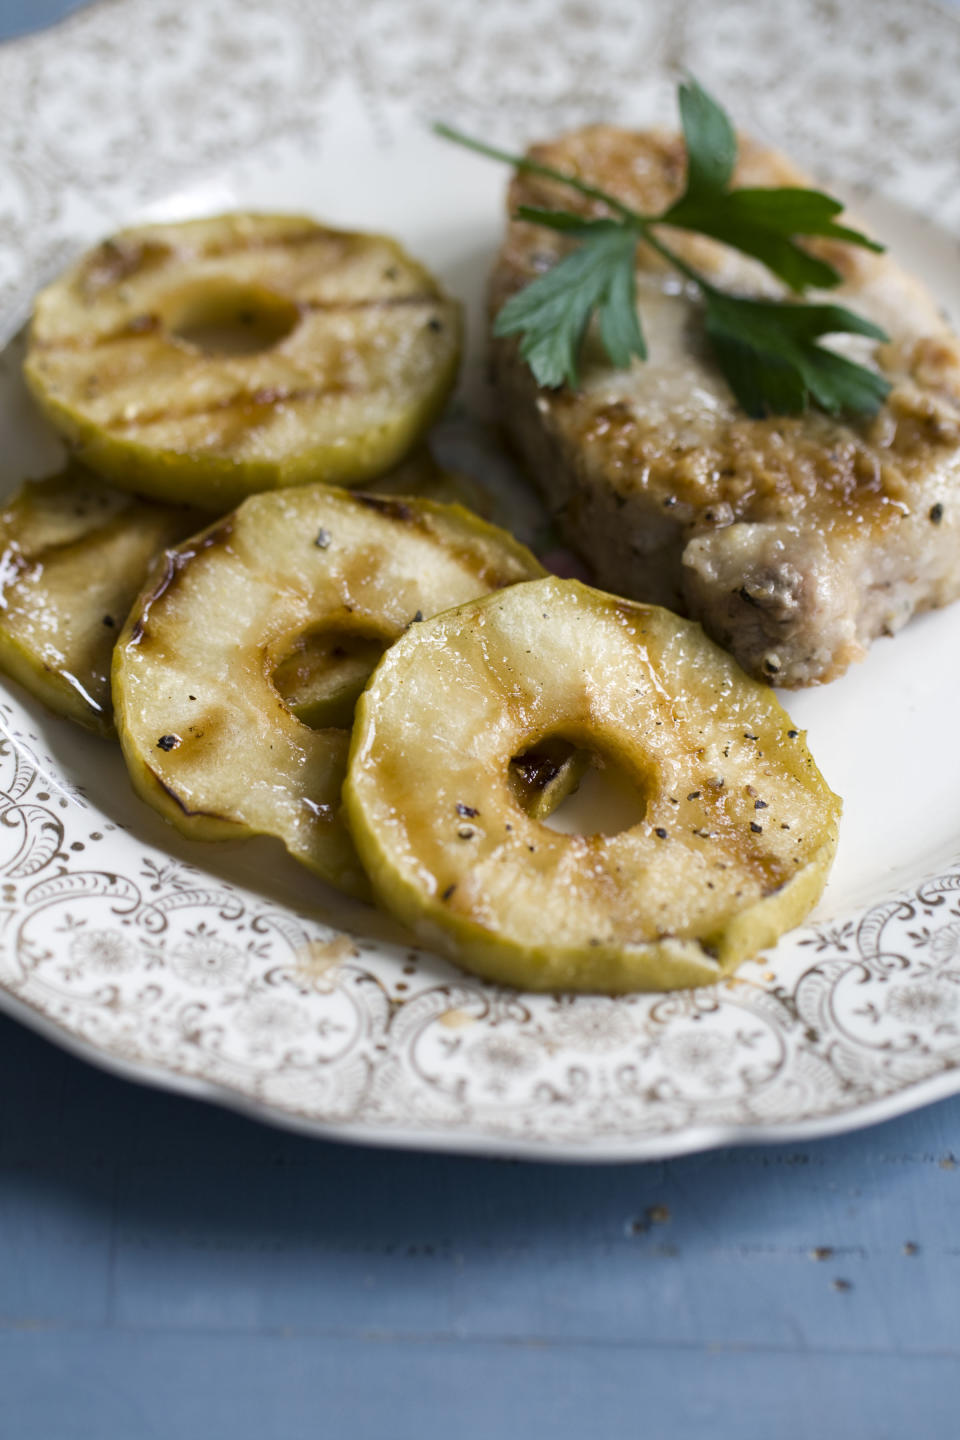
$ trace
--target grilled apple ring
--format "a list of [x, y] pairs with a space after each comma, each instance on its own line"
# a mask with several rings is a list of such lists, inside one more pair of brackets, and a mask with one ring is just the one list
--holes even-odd
[[[166, 546], [184, 539], [208, 523], [201, 511], [141, 499], [111, 487], [74, 462], [59, 474], [26, 483], [0, 505], [0, 667], [52, 710], [106, 737], [114, 733], [110, 680], [112, 650], [129, 610], [144, 584], [151, 562]], [[378, 645], [359, 655], [331, 654], [330, 644], [308, 635], [277, 668], [273, 682], [296, 715], [310, 725], [350, 723], [353, 706], [381, 650]], [[453, 500], [475, 508], [484, 503], [484, 491], [442, 468], [423, 450], [371, 486], [376, 493]], [[552, 777], [544, 767], [532, 773], [531, 803], [552, 809], [579, 778], [569, 765]]]
[[[411, 630], [383, 657], [357, 707], [344, 800], [347, 821], [377, 897], [422, 939], [483, 976], [529, 989], [605, 991], [662, 990], [713, 982], [803, 918], [821, 893], [836, 846], [839, 802], [822, 779], [801, 736], [768, 687], [751, 680], [695, 625], [661, 609], [617, 599], [575, 582], [547, 577], [471, 602]], [[611, 756], [634, 781], [645, 807], [642, 821], [616, 835], [557, 834], [523, 811], [508, 776], [510, 759], [549, 736]]]
[[168, 545], [183, 539], [204, 522], [196, 511], [145, 501], [108, 486], [74, 464], [59, 474], [25, 484], [0, 505], [0, 667], [53, 710], [104, 736], [113, 732], [110, 686], [111, 651], [129, 610], [141, 587], [152, 560]]
[[[353, 493], [319, 485], [258, 495], [178, 549], [170, 550], [136, 603], [114, 653], [113, 696], [118, 731], [134, 786], [143, 798], [188, 836], [211, 840], [263, 833], [281, 839], [291, 854], [333, 885], [362, 897], [369, 888], [340, 815], [340, 791], [345, 770], [357, 659], [369, 671], [382, 648], [438, 610], [544, 572], [532, 555], [512, 537], [458, 506]], [[322, 729], [311, 729], [292, 714], [272, 678], [308, 635], [314, 664], [326, 648], [334, 673]]]
[[41, 407], [87, 465], [125, 489], [221, 513], [255, 491], [313, 481], [352, 486], [380, 475], [402, 459], [442, 408], [455, 380], [460, 348], [460, 310], [429, 274], [390, 238], [331, 230], [303, 217], [239, 214], [175, 224], [156, 224], [125, 231], [96, 248], [37, 296], [24, 374]]

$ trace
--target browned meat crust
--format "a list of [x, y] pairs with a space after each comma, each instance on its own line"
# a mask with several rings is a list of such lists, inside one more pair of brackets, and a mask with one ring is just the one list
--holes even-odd
[[[874, 419], [834, 420], [814, 410], [800, 417], [751, 420], [740, 411], [702, 342], [696, 295], [643, 246], [638, 249], [638, 293], [651, 360], [615, 372], [588, 337], [580, 389], [539, 390], [511, 340], [492, 343], [493, 375], [505, 425], [568, 540], [581, 551], [606, 589], [689, 612], [753, 674], [792, 688], [829, 681], [862, 656], [875, 635], [894, 633], [916, 612], [946, 604], [960, 595], [960, 348], [926, 289], [888, 257], [829, 242], [817, 246], [844, 273], [844, 285], [830, 296], [879, 322], [892, 338], [886, 346], [848, 336], [834, 343], [862, 363], [875, 362], [894, 385], [888, 401]], [[684, 150], [678, 136], [592, 126], [533, 149], [537, 158], [593, 182], [647, 213], [661, 209], [683, 184]], [[543, 228], [511, 220], [492, 278], [491, 309], [561, 257], [566, 241]], [[778, 295], [781, 289], [760, 266], [711, 241], [674, 233], [670, 241], [718, 284], [741, 294]], [[743, 141], [736, 183], [762, 185], [807, 183], [783, 157]], [[601, 209], [551, 181], [521, 175], [511, 185], [509, 204], [553, 205], [596, 212]]]

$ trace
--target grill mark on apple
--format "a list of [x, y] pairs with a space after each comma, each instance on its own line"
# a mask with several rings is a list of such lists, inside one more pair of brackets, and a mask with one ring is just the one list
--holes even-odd
[[240, 392], [194, 407], [162, 407], [127, 419], [119, 415], [104, 422], [106, 428], [115, 431], [134, 431], [170, 421], [186, 421], [219, 415], [225, 418], [231, 415], [254, 426], [259, 412], [266, 412], [281, 404], [294, 405], [306, 402], [317, 402], [365, 392], [352, 385], [333, 382], [319, 386], [291, 388], [280, 386], [266, 386], [252, 392]]
[[[145, 568], [156, 551], [164, 544], [176, 543], [196, 529], [207, 517], [184, 508], [138, 501], [130, 495], [130, 503], [117, 513], [69, 539], [44, 544], [24, 557], [33, 565], [45, 566], [51, 562], [68, 560], [75, 557], [83, 559], [93, 548], [104, 549], [114, 543], [128, 541], [136, 533]], [[139, 588], [139, 583], [129, 598], [132, 603]]]
[[80, 289], [85, 298], [92, 298], [115, 285], [125, 282], [151, 269], [157, 268], [171, 258], [174, 253], [168, 245], [157, 240], [109, 239], [100, 244], [80, 269]]
[[354, 492], [353, 498], [362, 506], [401, 524], [409, 525], [424, 529], [422, 517], [406, 500], [388, 498], [365, 492]]
[[[179, 343], [175, 335], [157, 314], [144, 311], [114, 329], [95, 334], [77, 333], [46, 338], [35, 333], [32, 339], [32, 350], [49, 355], [60, 353], [84, 353], [147, 338], [166, 340], [173, 345]], [[301, 314], [326, 314], [335, 315], [409, 308], [421, 308], [432, 311], [448, 308], [436, 293], [422, 292], [406, 295], [367, 297], [339, 300], [301, 299], [277, 288], [273, 291], [279, 299], [291, 302]], [[216, 364], [218, 356], [211, 355], [210, 362]]]
[[85, 294], [96, 294], [117, 284], [127, 282], [148, 271], [172, 260], [180, 265], [200, 261], [228, 259], [234, 255], [271, 250], [297, 250], [314, 245], [330, 246], [331, 241], [346, 252], [350, 237], [340, 232], [310, 225], [301, 230], [275, 233], [266, 236], [250, 235], [236, 237], [228, 244], [209, 243], [198, 255], [184, 247], [179, 249], [160, 239], [122, 237], [106, 240], [96, 249], [81, 269], [81, 285]]
[[419, 307], [432, 309], [443, 308], [449, 309], [449, 302], [445, 305], [436, 292], [416, 292], [411, 294], [375, 297], [361, 297], [343, 300], [295, 300], [299, 309], [312, 313], [335, 313], [396, 308], [410, 308]]
[[160, 789], [177, 807], [186, 816], [192, 818], [203, 818], [215, 820], [225, 825], [235, 825], [238, 831], [243, 833], [244, 828], [242, 824], [205, 810], [197, 809], [191, 809], [174, 789], [169, 786], [153, 768], [148, 766], [147, 770]]
[[366, 508], [400, 525], [418, 530], [436, 544], [481, 585], [492, 592], [526, 579], [536, 578], [544, 573], [531, 555], [527, 564], [521, 550], [509, 565], [497, 544], [494, 554], [489, 553], [481, 535], [472, 546], [455, 539], [456, 532], [448, 530], [436, 520], [429, 507], [436, 503], [416, 497], [411, 500], [383, 496], [353, 489], [351, 498]]
[[205, 550], [217, 544], [225, 543], [233, 532], [233, 518], [229, 517], [212, 526], [196, 538], [190, 545], [164, 552], [161, 572], [157, 582], [144, 598], [138, 615], [132, 626], [128, 645], [141, 646], [151, 638], [147, 631], [150, 612], [153, 606], [171, 592], [188, 563]]

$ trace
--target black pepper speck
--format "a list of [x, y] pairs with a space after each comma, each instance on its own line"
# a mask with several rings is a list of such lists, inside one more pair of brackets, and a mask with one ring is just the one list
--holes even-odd
[[165, 734], [158, 739], [157, 746], [165, 752], [171, 751], [178, 747], [181, 743], [181, 738], [174, 734]]

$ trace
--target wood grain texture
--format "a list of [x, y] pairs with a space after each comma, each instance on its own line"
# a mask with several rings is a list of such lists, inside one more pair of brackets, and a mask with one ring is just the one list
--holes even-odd
[[353, 1437], [504, 1436], [549, 1428], [554, 1436], [768, 1437], [839, 1433], [861, 1438], [947, 1433], [960, 1393], [960, 1099], [877, 1128], [817, 1144], [721, 1151], [660, 1164], [597, 1168], [510, 1163], [354, 1149], [281, 1134], [203, 1105], [124, 1084], [72, 1059], [6, 1019], [0, 1021], [0, 1437], [97, 1435], [97, 1440], [192, 1434], [235, 1440], [270, 1432], [269, 1416], [283, 1417], [283, 1436], [315, 1436], [321, 1412], [335, 1434]]

